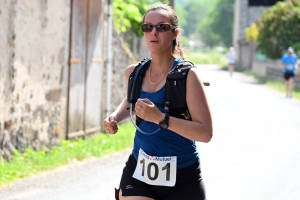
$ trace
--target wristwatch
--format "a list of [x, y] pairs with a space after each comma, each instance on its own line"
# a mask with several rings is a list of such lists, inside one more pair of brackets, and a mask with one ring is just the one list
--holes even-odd
[[168, 126], [169, 118], [169, 114], [166, 113], [165, 116], [164, 120], [159, 123], [159, 127], [162, 129], [167, 129], [169, 125]]

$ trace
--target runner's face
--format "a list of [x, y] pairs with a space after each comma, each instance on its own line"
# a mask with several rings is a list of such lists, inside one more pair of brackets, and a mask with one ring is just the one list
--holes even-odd
[[[171, 30], [164, 32], [158, 32], [155, 27], [151, 32], [144, 32], [144, 37], [148, 48], [151, 53], [161, 53], [167, 51], [171, 52], [172, 48], [172, 43], [174, 39], [176, 39], [178, 32], [177, 30]], [[167, 23], [171, 25], [172, 25], [170, 20], [167, 16], [167, 11], [160, 9], [148, 12], [143, 23], [148, 23], [154, 25], [156, 25], [160, 23]]]

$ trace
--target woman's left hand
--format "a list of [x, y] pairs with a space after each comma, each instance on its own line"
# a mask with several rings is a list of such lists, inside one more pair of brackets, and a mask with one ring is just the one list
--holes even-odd
[[143, 99], [139, 98], [136, 103], [135, 106], [135, 111], [136, 115], [146, 121], [151, 122], [158, 124], [164, 118], [164, 114], [157, 108], [155, 104], [148, 99]]

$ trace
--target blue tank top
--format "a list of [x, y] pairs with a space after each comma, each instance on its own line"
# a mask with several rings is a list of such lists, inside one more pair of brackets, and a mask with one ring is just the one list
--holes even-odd
[[281, 60], [284, 65], [284, 69], [283, 72], [286, 73], [294, 73], [295, 71], [296, 66], [297, 62], [297, 58], [296, 54], [294, 54], [290, 56], [288, 54], [284, 54], [284, 55]]
[[[177, 169], [188, 167], [198, 161], [199, 157], [198, 150], [195, 141], [185, 138], [174, 132], [170, 130], [162, 130], [162, 129], [153, 135], [147, 135], [140, 133], [137, 129], [134, 140], [133, 155], [137, 160], [140, 148], [147, 154], [153, 156], [165, 157], [166, 156], [177, 156]], [[165, 87], [162, 87], [161, 89], [155, 92], [150, 92], [140, 91], [140, 98], [147, 98], [156, 103], [163, 104], [164, 102], [164, 95]], [[151, 133], [158, 129], [158, 125], [153, 123], [149, 122], [142, 121], [138, 127], [145, 132]], [[173, 67], [174, 68], [180, 60], [180, 58], [176, 58], [174, 62]], [[164, 107], [157, 107], [163, 112]]]

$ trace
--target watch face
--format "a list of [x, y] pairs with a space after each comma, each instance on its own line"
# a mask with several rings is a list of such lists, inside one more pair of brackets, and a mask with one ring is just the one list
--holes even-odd
[[166, 121], [165, 123], [164, 121], [160, 123], [160, 127], [163, 129], [167, 129], [168, 127], [166, 123]]
[[169, 114], [166, 113], [165, 116], [164, 120], [159, 123], [160, 128], [163, 129], [167, 129], [168, 128]]

